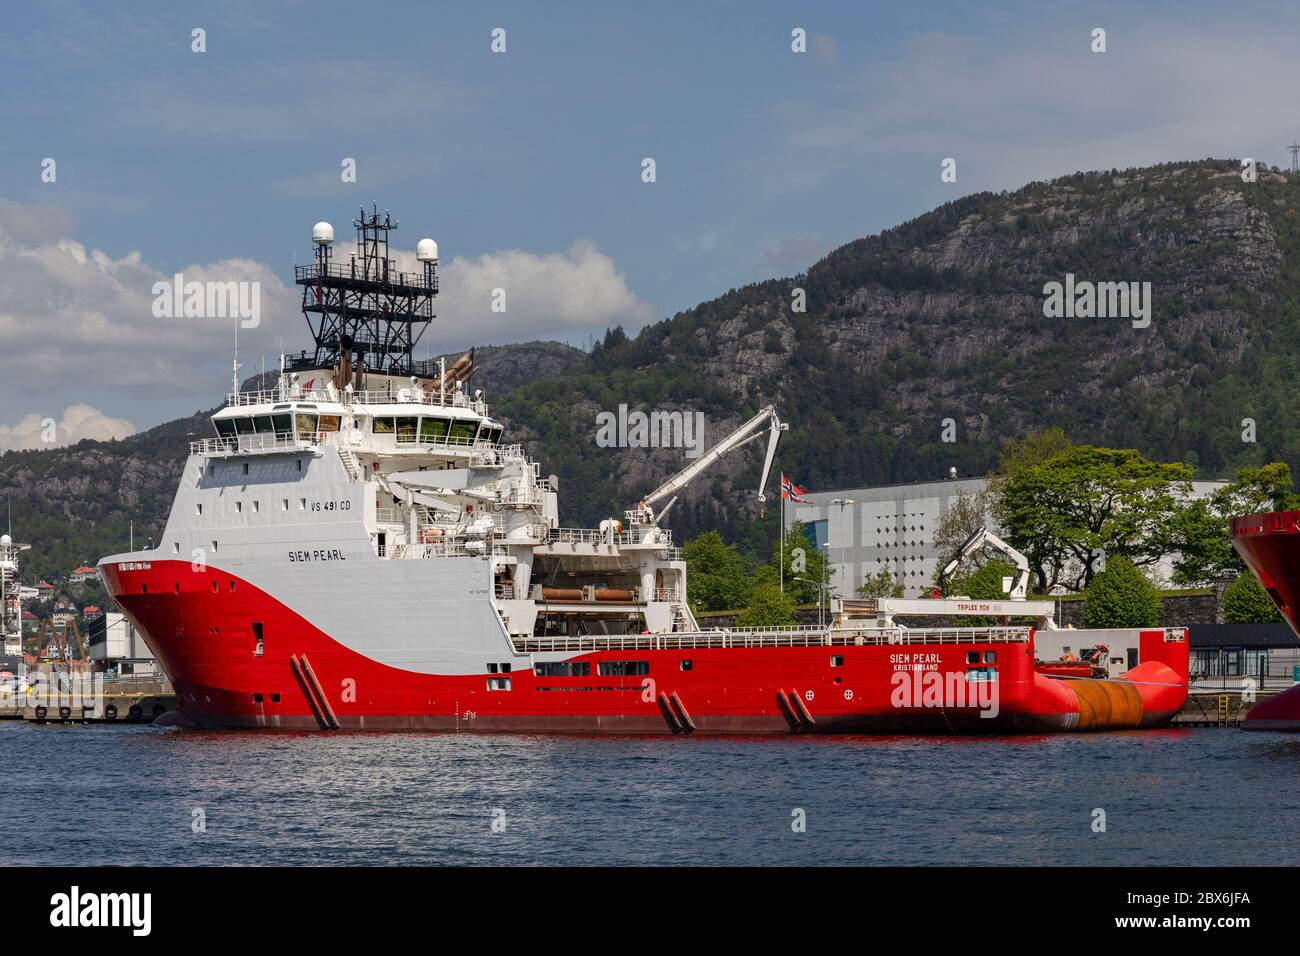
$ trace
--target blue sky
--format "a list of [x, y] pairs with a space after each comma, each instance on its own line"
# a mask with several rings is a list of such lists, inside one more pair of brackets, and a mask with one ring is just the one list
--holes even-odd
[[[311, 223], [329, 218], [344, 238], [357, 204], [376, 200], [400, 218], [405, 249], [425, 234], [438, 239], [450, 287], [428, 344], [445, 348], [555, 336], [580, 344], [612, 321], [638, 327], [753, 280], [796, 273], [834, 246], [903, 221], [957, 196], [1085, 169], [1214, 156], [1249, 156], [1280, 165], [1300, 131], [1292, 50], [1298, 15], [1289, 5], [1149, 4], [936, 4], [810, 3], [501, 4], [171, 3], [50, 3], [6, 11], [0, 120], [0, 272], [0, 382], [0, 449], [21, 445], [22, 420], [59, 418], [73, 402], [138, 429], [217, 402], [229, 376], [230, 334], [214, 325], [153, 332], [139, 315], [150, 277], [188, 270], [290, 283], [293, 257], [307, 258]], [[304, 347], [307, 331], [289, 289], [271, 288], [266, 320], [245, 338], [246, 355]], [[494, 326], [474, 289], [505, 280], [519, 305]], [[957, 158], [958, 182], [941, 183], [938, 164]], [[795, 26], [808, 31], [808, 53], [790, 51]], [[358, 182], [340, 181], [342, 158], [357, 160]], [[1107, 30], [1107, 52], [1089, 50], [1093, 27]], [[57, 159], [57, 182], [39, 179], [44, 157]], [[657, 182], [640, 181], [643, 157], [657, 161]], [[492, 54], [490, 33], [505, 28], [507, 52]], [[85, 435], [115, 428], [83, 413]], [[191, 52], [193, 28], [205, 29], [207, 53]]]

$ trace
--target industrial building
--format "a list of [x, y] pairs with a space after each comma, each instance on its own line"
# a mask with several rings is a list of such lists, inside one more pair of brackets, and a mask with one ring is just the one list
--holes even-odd
[[88, 634], [88, 658], [103, 666], [114, 668], [119, 676], [152, 676], [160, 673], [154, 654], [140, 634], [121, 612], [109, 612], [100, 615], [91, 621]]

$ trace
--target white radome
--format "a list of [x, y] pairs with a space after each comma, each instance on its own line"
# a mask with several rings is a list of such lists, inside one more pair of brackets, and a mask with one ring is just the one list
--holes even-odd
[[439, 257], [438, 245], [432, 238], [424, 238], [417, 243], [416, 254], [417, 260], [424, 262], [437, 262]]
[[334, 229], [331, 224], [325, 221], [321, 221], [314, 225], [312, 231], [312, 240], [314, 244], [325, 245], [332, 243], [335, 237]]
[[9, 534], [0, 535], [0, 547], [4, 547], [6, 548], [12, 546], [12, 539]]

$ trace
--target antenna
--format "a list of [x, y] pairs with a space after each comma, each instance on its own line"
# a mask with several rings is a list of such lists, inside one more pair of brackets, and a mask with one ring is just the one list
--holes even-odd
[[236, 316], [234, 327], [235, 327], [234, 354], [232, 364], [232, 395], [235, 396], [235, 401], [238, 402], [239, 386], [238, 373], [241, 366], [238, 361], [238, 342], [239, 320]]
[[1300, 171], [1300, 143], [1296, 143], [1286, 147], [1291, 151], [1292, 159], [1291, 171], [1294, 172]]
[[[293, 363], [303, 368], [325, 368], [348, 364], [349, 370], [340, 369], [341, 376], [352, 374], [352, 364], [383, 374], [406, 376], [417, 370], [413, 355], [415, 346], [434, 316], [433, 301], [438, 292], [437, 243], [422, 239], [416, 251], [420, 272], [401, 272], [390, 255], [389, 234], [399, 226], [386, 209], [381, 215], [374, 201], [368, 214], [362, 206], [353, 222], [357, 236], [355, 248], [347, 263], [336, 263], [332, 257], [333, 227], [325, 221], [313, 227], [314, 263], [295, 266], [295, 283], [303, 288], [301, 307], [316, 344], [314, 355]], [[428, 374], [430, 370], [420, 366], [419, 371]]]

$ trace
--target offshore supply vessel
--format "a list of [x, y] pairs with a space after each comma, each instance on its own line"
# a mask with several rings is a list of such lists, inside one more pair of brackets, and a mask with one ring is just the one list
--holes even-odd
[[[1293, 631], [1300, 633], [1300, 620], [1297, 616], [1297, 607], [1300, 600], [1300, 510], [1256, 514], [1232, 519], [1231, 540], [1234, 548], [1263, 587]], [[1300, 732], [1300, 683], [1281, 693], [1253, 705], [1242, 720], [1241, 729]]]
[[438, 290], [438, 245], [428, 238], [416, 244], [417, 271], [401, 272], [388, 252], [393, 219], [375, 209], [356, 218], [357, 250], [345, 264], [334, 260], [332, 226], [321, 222], [313, 229], [314, 262], [294, 269], [315, 350], [282, 362], [274, 388], [233, 393], [212, 419], [216, 436], [193, 442], [166, 527], [154, 548], [103, 558], [99, 569], [110, 593], [147, 640], [177, 690], [177, 721], [192, 726], [674, 734], [705, 733], [1047, 731], [1153, 726], [1171, 719], [1186, 695], [1187, 651], [1182, 631], [1158, 629], [1143, 637], [1143, 660], [1118, 680], [1065, 679], [1042, 672], [1035, 662], [1033, 626], [913, 629], [875, 617], [840, 613], [829, 627], [701, 630], [686, 601], [686, 562], [661, 522], [683, 487], [717, 459], [767, 434], [760, 501], [783, 424], [769, 405], [623, 514], [587, 529], [560, 526], [557, 486], [491, 416], [481, 390], [471, 390], [472, 352], [451, 363], [416, 362], [412, 356]]

